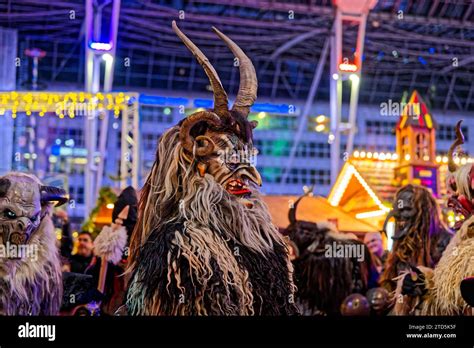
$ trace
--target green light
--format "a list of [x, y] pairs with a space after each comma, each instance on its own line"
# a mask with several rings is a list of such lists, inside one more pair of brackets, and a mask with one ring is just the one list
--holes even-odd
[[284, 140], [275, 140], [271, 149], [271, 155], [280, 157], [285, 155], [286, 151], [290, 146], [290, 144], [288, 141]]
[[163, 109], [163, 111], [165, 115], [170, 115], [171, 113], [171, 109], [167, 107]]

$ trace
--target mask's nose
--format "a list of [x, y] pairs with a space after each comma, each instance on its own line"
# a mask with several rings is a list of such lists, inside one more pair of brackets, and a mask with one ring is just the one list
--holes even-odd
[[18, 219], [16, 223], [16, 233], [12, 234], [10, 238], [11, 239], [15, 239], [14, 243], [22, 243], [27, 241], [31, 232], [32, 225], [31, 221], [27, 218], [23, 217]]
[[246, 176], [252, 181], [259, 186], [262, 186], [262, 179], [260, 174], [257, 169], [253, 166], [249, 166], [251, 167], [247, 167], [245, 171]]
[[18, 230], [24, 231], [26, 228], [27, 227], [26, 222], [21, 219], [17, 222], [17, 226]]

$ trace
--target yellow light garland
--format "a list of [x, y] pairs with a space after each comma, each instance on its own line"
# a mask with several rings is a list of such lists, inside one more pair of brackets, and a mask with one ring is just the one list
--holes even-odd
[[16, 118], [18, 112], [24, 112], [29, 116], [37, 112], [41, 118], [48, 112], [55, 113], [59, 118], [63, 119], [65, 114], [72, 118], [92, 112], [110, 110], [114, 110], [114, 116], [117, 118], [128, 102], [133, 95], [127, 95], [123, 92], [115, 93], [108, 93], [105, 95], [100, 92], [96, 94], [83, 92], [22, 92], [13, 91], [9, 92], [4, 92], [0, 93], [0, 116], [6, 115], [7, 110], [11, 110], [11, 117]]

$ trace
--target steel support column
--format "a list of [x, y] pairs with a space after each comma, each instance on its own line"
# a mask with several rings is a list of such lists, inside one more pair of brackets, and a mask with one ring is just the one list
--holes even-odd
[[[101, 90], [101, 67], [102, 61], [105, 61], [104, 84], [101, 91], [108, 92], [112, 89], [117, 34], [119, 14], [120, 10], [120, 0], [113, 0], [112, 5], [112, 16], [110, 19], [110, 30], [108, 39], [104, 39], [101, 34], [102, 20], [102, 11], [104, 6], [111, 5], [107, 3], [102, 6], [94, 6], [93, 0], [86, 0], [85, 31], [85, 50], [86, 58], [85, 81], [85, 92], [96, 93]], [[85, 213], [89, 214], [93, 207], [102, 183], [105, 157], [104, 158], [108, 129], [108, 115], [107, 111], [95, 111], [85, 116], [85, 140], [87, 151], [87, 164], [85, 172]], [[102, 112], [102, 119], [100, 127], [100, 140], [98, 145], [98, 120], [99, 112]]]
[[[361, 70], [362, 66], [367, 17], [369, 12], [376, 4], [378, 0], [339, 0], [335, 2], [337, 7], [334, 25], [334, 34], [332, 42], [331, 59], [330, 99], [331, 127], [329, 138], [331, 157], [331, 184], [334, 185], [340, 170], [341, 147], [341, 139], [343, 131], [347, 131], [347, 135], [346, 151], [349, 156], [353, 150], [354, 139], [357, 129], [356, 125], [358, 101], [360, 86]], [[358, 25], [358, 32], [353, 62], [348, 57], [342, 57], [342, 52], [344, 25], [345, 20]], [[348, 122], [343, 123], [341, 114], [343, 81], [350, 78], [351, 87]]]
[[325, 63], [327, 59], [330, 37], [325, 42], [317, 67], [315, 71], [313, 79], [303, 111], [299, 118], [299, 122], [297, 132], [294, 138], [287, 165], [283, 172], [281, 182], [281, 186], [284, 187], [289, 173], [292, 167], [295, 155], [300, 141], [303, 136], [307, 126], [307, 120], [318, 88]]

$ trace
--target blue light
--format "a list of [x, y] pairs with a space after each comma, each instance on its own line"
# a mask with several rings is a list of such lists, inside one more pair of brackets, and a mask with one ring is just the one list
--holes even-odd
[[57, 145], [53, 145], [51, 148], [51, 154], [55, 156], [59, 156], [60, 152], [60, 149], [61, 147]]
[[211, 109], [213, 106], [213, 100], [207, 99], [195, 99], [193, 104], [196, 108], [200, 108]]
[[418, 57], [419, 62], [423, 65], [427, 65], [427, 63], [425, 59], [423, 57], [419, 56]]
[[112, 45], [111, 43], [99, 42], [90, 42], [89, 47], [92, 49], [100, 51], [109, 51], [112, 49]]
[[290, 105], [284, 104], [276, 105], [278, 104], [262, 103], [255, 103], [251, 109], [252, 112], [264, 112], [275, 113], [286, 114], [295, 113], [296, 111], [296, 107], [292, 105], [292, 112], [290, 112]]
[[139, 99], [139, 103], [142, 104], [151, 105], [172, 106], [180, 106], [182, 105], [187, 106], [189, 102], [189, 99], [185, 98], [168, 97], [156, 96], [144, 95], [140, 95]]
[[[186, 98], [166, 97], [161, 96], [139, 95], [139, 103], [146, 105], [174, 106], [182, 106], [188, 107], [190, 100]], [[293, 105], [283, 104], [259, 103], [255, 103], [251, 109], [251, 112], [264, 112], [284, 114], [296, 114], [296, 106]], [[200, 98], [192, 100], [192, 103], [195, 108], [199, 108], [212, 109], [214, 103], [212, 99], [198, 99]], [[232, 101], [230, 104], [232, 105]]]
[[436, 53], [435, 52], [435, 48], [431, 47], [429, 49], [429, 53], [432, 54]]

